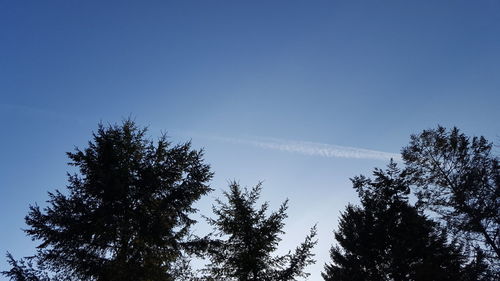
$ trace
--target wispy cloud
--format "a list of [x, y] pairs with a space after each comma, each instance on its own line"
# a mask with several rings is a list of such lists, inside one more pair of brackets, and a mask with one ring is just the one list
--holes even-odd
[[5, 111], [16, 112], [22, 114], [26, 116], [31, 116], [37, 118], [68, 121], [77, 123], [81, 123], [81, 121], [73, 116], [55, 111], [37, 107], [15, 104], [0, 103], [0, 110]]
[[263, 138], [245, 139], [237, 138], [215, 137], [211, 137], [211, 139], [227, 142], [239, 144], [249, 145], [266, 149], [276, 150], [312, 156], [317, 156], [331, 158], [369, 159], [384, 160], [393, 159], [398, 162], [401, 158], [399, 154], [381, 151], [352, 147], [304, 141], [296, 141], [271, 138]]

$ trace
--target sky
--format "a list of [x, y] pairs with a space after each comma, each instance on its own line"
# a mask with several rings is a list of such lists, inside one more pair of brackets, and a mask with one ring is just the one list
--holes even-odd
[[[392, 157], [397, 160], [401, 148], [408, 144], [410, 135], [438, 125], [456, 126], [469, 135], [483, 135], [492, 142], [500, 140], [500, 0], [464, 1], [360, 1], [356, 0], [290, 1], [82, 1], [78, 0], [30, 1], [0, 0], [0, 230], [0, 255], [10, 251], [16, 258], [33, 254], [35, 244], [21, 231], [29, 204], [44, 205], [48, 191], [66, 188], [67, 152], [86, 145], [98, 123], [118, 123], [131, 116], [140, 126], [149, 126], [149, 136], [155, 138], [165, 131], [174, 142], [192, 141], [193, 147], [205, 150], [205, 159], [215, 173], [211, 186], [216, 190], [197, 204], [202, 213], [210, 215], [210, 206], [233, 179], [248, 187], [264, 181], [262, 198], [276, 208], [288, 197], [290, 202], [281, 252], [292, 249], [305, 237], [310, 227], [317, 223], [319, 242], [315, 249], [317, 263], [309, 268], [311, 281], [322, 280], [320, 274], [328, 256], [339, 214], [349, 202], [356, 203], [357, 198], [348, 178], [361, 174], [369, 175], [373, 167], [384, 167]], [[201, 222], [194, 230], [201, 235], [210, 230]], [[7, 268], [6, 260], [1, 258], [0, 271]]]

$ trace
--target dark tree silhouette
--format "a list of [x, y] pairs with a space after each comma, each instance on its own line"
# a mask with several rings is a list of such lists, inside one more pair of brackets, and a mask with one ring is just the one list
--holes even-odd
[[448, 130], [440, 126], [436, 129], [424, 130], [420, 135], [412, 135], [409, 146], [403, 149], [402, 154], [412, 178], [412, 182], [416, 187], [419, 204], [436, 213], [452, 234], [464, 243], [470, 244], [477, 249], [483, 249], [493, 266], [500, 272], [500, 172], [498, 158], [492, 154], [492, 145], [483, 137], [468, 137], [455, 128]]
[[447, 235], [438, 229], [436, 224], [420, 213], [418, 209], [408, 203], [409, 185], [404, 173], [399, 170], [395, 163], [391, 161], [386, 170], [374, 169], [374, 180], [360, 175], [352, 179], [353, 185], [360, 197], [361, 206], [349, 205], [341, 216], [338, 229], [334, 234], [338, 244], [330, 249], [332, 263], [325, 266], [325, 270], [322, 274], [325, 281], [379, 281], [392, 280], [396, 281], [469, 280], [488, 280], [482, 277], [484, 265], [480, 259], [470, 264], [466, 264], [466, 260], [461, 253], [461, 249], [447, 242]]
[[72, 166], [79, 168], [79, 173], [68, 175], [67, 191], [49, 193], [48, 206], [42, 209], [35, 205], [30, 207], [26, 220], [28, 227], [25, 231], [32, 239], [40, 242], [35, 256], [25, 261], [16, 261], [8, 254], [12, 269], [2, 273], [12, 280], [134, 280], [177, 280], [184, 272], [186, 264], [185, 255], [197, 250], [201, 243], [190, 236], [190, 227], [196, 222], [188, 216], [194, 212], [193, 203], [211, 190], [207, 184], [212, 176], [208, 165], [203, 163], [202, 151], [192, 150], [189, 143], [172, 146], [164, 135], [155, 142], [145, 137], [146, 129], [139, 128], [130, 120], [125, 120], [122, 125], [106, 126], [100, 125], [86, 149], [68, 153]]
[[212, 208], [217, 218], [207, 220], [214, 228], [218, 236], [224, 239], [214, 241], [209, 253], [211, 263], [207, 267], [206, 271], [209, 275], [206, 280], [271, 281], [280, 281], [295, 280], [299, 277], [305, 277], [309, 275], [304, 272], [305, 267], [314, 262], [311, 251], [315, 244], [316, 227], [313, 227], [303, 243], [292, 252], [282, 256], [272, 255], [281, 240], [280, 235], [283, 234], [284, 220], [287, 216], [287, 200], [282, 204], [278, 210], [267, 215], [268, 203], [264, 203], [259, 209], [255, 206], [259, 198], [261, 190], [261, 183], [250, 190], [242, 189], [237, 182], [231, 182], [229, 192], [224, 192], [227, 202], [217, 200], [217, 205]]

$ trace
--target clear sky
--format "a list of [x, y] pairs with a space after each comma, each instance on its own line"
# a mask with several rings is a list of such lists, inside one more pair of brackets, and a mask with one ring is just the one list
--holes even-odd
[[[470, 135], [483, 135], [498, 142], [500, 129], [500, 0], [463, 1], [359, 1], [355, 0], [333, 1], [215, 1], [81, 1], [77, 0], [43, 1], [0, 0], [0, 220], [0, 254], [10, 251], [17, 257], [33, 254], [33, 245], [21, 231], [29, 204], [37, 202], [43, 206], [48, 190], [64, 189], [67, 169], [65, 152], [85, 145], [99, 121], [115, 123], [131, 115], [141, 125], [149, 125], [152, 138], [165, 131], [177, 142], [192, 139], [195, 148], [205, 148], [207, 161], [216, 173], [212, 186], [218, 190], [200, 202], [199, 207], [205, 212], [232, 178], [249, 187], [264, 180], [263, 198], [276, 207], [286, 198], [291, 199], [283, 249], [293, 248], [306, 234], [311, 225], [318, 223], [320, 241], [315, 250], [317, 263], [309, 268], [311, 281], [321, 280], [320, 273], [328, 255], [339, 213], [347, 203], [357, 200], [348, 178], [369, 171], [372, 167], [382, 166], [407, 143], [411, 134], [438, 125], [457, 126]], [[209, 231], [201, 224], [197, 229], [200, 235]], [[6, 269], [6, 262], [1, 258], [0, 270]]]

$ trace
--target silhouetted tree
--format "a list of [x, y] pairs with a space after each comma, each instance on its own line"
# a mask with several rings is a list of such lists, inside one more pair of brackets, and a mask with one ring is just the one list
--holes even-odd
[[242, 189], [237, 182], [231, 182], [229, 192], [224, 192], [227, 202], [217, 201], [217, 205], [212, 208], [217, 218], [207, 220], [214, 228], [218, 236], [226, 239], [214, 241], [209, 253], [210, 262], [206, 270], [209, 274], [206, 280], [271, 281], [278, 281], [295, 280], [299, 277], [309, 276], [304, 271], [305, 267], [314, 262], [311, 251], [315, 244], [316, 227], [313, 227], [303, 243], [292, 252], [282, 256], [272, 255], [281, 240], [280, 235], [283, 234], [284, 220], [287, 216], [287, 200], [282, 204], [278, 210], [267, 215], [268, 205], [267, 201], [259, 209], [255, 206], [259, 198], [261, 190], [261, 183], [250, 190]]
[[412, 178], [412, 184], [416, 185], [419, 204], [436, 213], [441, 220], [455, 237], [477, 249], [484, 249], [487, 256], [497, 271], [500, 271], [499, 261], [500, 257], [500, 172], [498, 158], [491, 153], [492, 145], [483, 137], [468, 137], [455, 128], [448, 130], [440, 126], [436, 129], [424, 130], [420, 135], [412, 135], [409, 146], [403, 149], [402, 154]]
[[477, 264], [467, 264], [459, 248], [447, 242], [447, 234], [438, 229], [436, 224], [420, 213], [418, 209], [408, 202], [409, 184], [405, 174], [398, 169], [395, 163], [391, 161], [386, 170], [374, 169], [374, 180], [360, 175], [352, 179], [353, 185], [360, 196], [361, 206], [349, 205], [341, 216], [338, 229], [334, 234], [338, 244], [331, 248], [330, 255], [333, 263], [325, 265], [325, 270], [322, 274], [325, 281], [379, 281], [392, 280], [396, 281], [469, 280], [482, 280], [481, 260], [477, 260]]
[[212, 176], [208, 165], [203, 163], [202, 151], [191, 150], [190, 142], [172, 146], [164, 135], [155, 142], [145, 137], [146, 129], [139, 128], [130, 120], [125, 120], [122, 125], [106, 126], [100, 125], [86, 149], [68, 153], [72, 166], [79, 168], [79, 173], [68, 174], [67, 191], [49, 193], [48, 206], [42, 209], [36, 205], [30, 207], [26, 220], [28, 227], [25, 231], [34, 240], [40, 241], [36, 255], [25, 261], [16, 261], [8, 254], [12, 269], [2, 273], [12, 280], [129, 280], [133, 281], [148, 280], [176, 280], [185, 273], [186, 263], [185, 255], [197, 250], [201, 242], [194, 239], [190, 234], [190, 228], [195, 222], [189, 215], [194, 212], [193, 203], [211, 190], [207, 184]]

